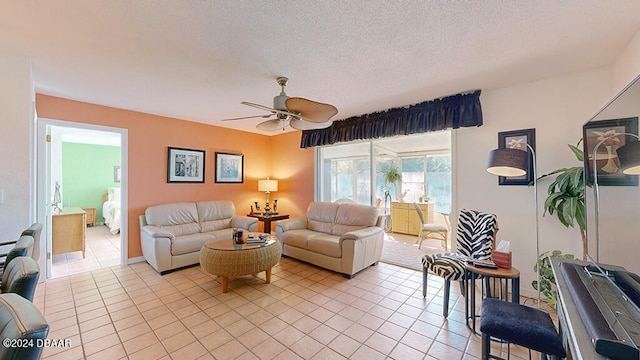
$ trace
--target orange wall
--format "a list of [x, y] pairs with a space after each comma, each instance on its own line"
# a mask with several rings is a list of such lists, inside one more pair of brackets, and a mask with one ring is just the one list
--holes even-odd
[[296, 131], [279, 135], [272, 138], [272, 163], [271, 168], [275, 178], [282, 179], [279, 183], [279, 192], [271, 194], [271, 198], [278, 198], [278, 210], [291, 214], [292, 217], [305, 216], [308, 204], [314, 200], [314, 148], [300, 149], [301, 131]]
[[[313, 200], [313, 149], [299, 149], [300, 132], [287, 133], [272, 137], [182, 120], [86, 103], [39, 94], [35, 98], [38, 117], [128, 129], [128, 186], [129, 258], [142, 256], [139, 232], [138, 216], [142, 214], [148, 206], [170, 202], [227, 199], [233, 201], [239, 214], [248, 213], [254, 200], [264, 204], [265, 195], [257, 192], [257, 180], [269, 176], [279, 180], [279, 191], [271, 194], [271, 199], [278, 198], [278, 212], [289, 213], [293, 216], [304, 214], [308, 203]], [[205, 184], [192, 184], [167, 183], [167, 151], [168, 146], [206, 150]], [[214, 182], [215, 170], [215, 152], [244, 153], [244, 184], [218, 184]]]

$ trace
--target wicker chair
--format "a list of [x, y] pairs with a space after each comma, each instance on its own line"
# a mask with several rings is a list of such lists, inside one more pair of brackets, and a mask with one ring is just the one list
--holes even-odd
[[442, 247], [446, 250], [448, 246], [448, 236], [450, 229], [450, 225], [448, 217], [448, 214], [438, 213], [444, 216], [445, 224], [439, 223], [426, 223], [423, 212], [422, 211], [418, 204], [414, 202], [413, 204], [418, 214], [421, 224], [419, 235], [417, 242], [419, 242], [419, 249], [421, 249], [422, 243], [425, 239], [432, 235], [434, 235], [442, 241]]

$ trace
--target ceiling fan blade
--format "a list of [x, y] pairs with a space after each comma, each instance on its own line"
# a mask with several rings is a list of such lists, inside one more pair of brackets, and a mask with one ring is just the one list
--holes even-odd
[[271, 131], [282, 129], [288, 125], [288, 121], [287, 120], [275, 119], [271, 119], [273, 120], [268, 120], [260, 123], [255, 127], [260, 130]]
[[332, 105], [297, 97], [291, 97], [286, 100], [285, 103], [288, 110], [304, 120], [314, 123], [320, 123], [325, 122], [338, 113], [337, 108]]
[[249, 102], [242, 101], [241, 104], [249, 106], [263, 110], [270, 112], [272, 112], [276, 111], [276, 110], [266, 106]]
[[263, 105], [247, 102], [241, 102], [242, 104], [260, 109], [271, 112], [273, 114], [281, 114], [289, 116], [297, 116], [297, 114], [289, 112], [290, 111], [276, 109], [268, 107]]
[[320, 123], [315, 123], [299, 119], [297, 119], [293, 118], [292, 120], [291, 118], [289, 125], [293, 128], [299, 130], [309, 130], [326, 128], [332, 125], [332, 121], [328, 121]]
[[257, 118], [268, 118], [272, 116], [274, 114], [269, 114], [267, 115], [258, 115], [241, 117], [235, 118], [231, 118], [223, 119], [220, 121], [230, 121], [246, 119]]

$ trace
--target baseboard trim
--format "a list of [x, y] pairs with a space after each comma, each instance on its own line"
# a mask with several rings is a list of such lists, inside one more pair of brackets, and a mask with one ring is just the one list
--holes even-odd
[[146, 261], [144, 257], [142, 256], [138, 256], [140, 257], [131, 258], [127, 259], [127, 263], [128, 265], [141, 262], [145, 262]]

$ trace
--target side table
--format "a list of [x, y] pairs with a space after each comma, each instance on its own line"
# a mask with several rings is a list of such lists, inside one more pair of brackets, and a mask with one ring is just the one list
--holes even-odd
[[[487, 292], [486, 297], [492, 297], [491, 290], [491, 280], [493, 280], [494, 290], [498, 290], [498, 298], [508, 301], [508, 283], [511, 282], [511, 302], [515, 303], [519, 303], [520, 293], [520, 273], [518, 269], [514, 267], [508, 269], [500, 268], [496, 269], [481, 267], [477, 267], [472, 264], [467, 264], [465, 268], [465, 318], [468, 326], [476, 335], [476, 300], [475, 281], [481, 277], [483, 280], [483, 284], [481, 292], [484, 299], [485, 295], [485, 288]], [[469, 327], [469, 319], [473, 324]], [[495, 286], [497, 280], [498, 286]], [[505, 284], [503, 289], [503, 280]]]
[[82, 208], [82, 210], [84, 210], [86, 214], [86, 224], [87, 226], [92, 225], [90, 226], [95, 227], [96, 225], [96, 208]]
[[247, 216], [257, 218], [258, 220], [259, 221], [263, 223], [263, 232], [266, 233], [270, 234], [271, 232], [271, 222], [274, 221], [280, 220], [289, 219], [289, 215], [287, 214], [281, 214], [263, 215], [251, 214], [247, 214]]

